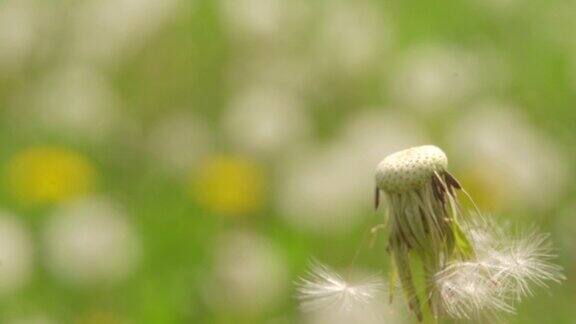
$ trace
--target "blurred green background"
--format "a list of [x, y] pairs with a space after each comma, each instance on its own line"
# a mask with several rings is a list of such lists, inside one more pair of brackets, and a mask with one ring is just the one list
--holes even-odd
[[[348, 265], [368, 227], [381, 221], [383, 215], [372, 210], [373, 171], [385, 154], [413, 145], [435, 143], [448, 153], [451, 169], [483, 209], [501, 221], [524, 226], [536, 225], [551, 233], [569, 280], [518, 305], [518, 315], [503, 318], [506, 323], [575, 323], [576, 209], [576, 107], [576, 5], [569, 1], [473, 0], [407, 1], [343, 0], [1, 0], [0, 11], [0, 323], [76, 323], [324, 323], [297, 312], [293, 284], [312, 256], [339, 269]], [[361, 271], [386, 271], [385, 237], [380, 237], [373, 249], [363, 249], [356, 263]], [[412, 322], [399, 299], [387, 313], [389, 323]]]

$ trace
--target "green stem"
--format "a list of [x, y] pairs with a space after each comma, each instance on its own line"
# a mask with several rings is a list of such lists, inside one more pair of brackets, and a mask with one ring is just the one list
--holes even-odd
[[437, 324], [439, 323], [438, 319], [434, 316], [429, 306], [428, 302], [424, 301], [422, 304], [423, 323], [426, 324]]

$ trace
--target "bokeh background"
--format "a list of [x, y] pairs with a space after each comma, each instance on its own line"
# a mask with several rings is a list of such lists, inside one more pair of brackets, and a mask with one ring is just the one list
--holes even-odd
[[[506, 323], [575, 323], [576, 287], [573, 275], [576, 267], [576, 65], [576, 5], [570, 1], [484, 0], [395, 1], [353, 0], [1, 0], [0, 15], [0, 322], [12, 324], [80, 323], [84, 324], [165, 323], [327, 323], [298, 313], [294, 296], [294, 280], [303, 273], [311, 256], [338, 268], [347, 267], [367, 228], [381, 221], [382, 215], [372, 210], [374, 166], [388, 153], [413, 145], [434, 143], [449, 154], [451, 168], [482, 208], [501, 221], [526, 226], [534, 224], [551, 233], [569, 280], [520, 304], [517, 316], [504, 317]], [[380, 237], [373, 249], [363, 249], [356, 262], [357, 271], [386, 271], [385, 238]], [[389, 323], [410, 323], [404, 304], [397, 301], [387, 313]]]

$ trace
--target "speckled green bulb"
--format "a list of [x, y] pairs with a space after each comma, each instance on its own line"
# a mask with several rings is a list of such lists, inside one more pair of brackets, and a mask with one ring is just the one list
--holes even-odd
[[438, 172], [447, 168], [447, 158], [444, 152], [438, 147], [431, 145], [424, 145], [403, 150], [387, 156], [378, 166], [376, 172], [376, 184], [379, 189], [388, 192], [403, 192], [423, 187], [426, 183], [430, 181], [435, 171]]

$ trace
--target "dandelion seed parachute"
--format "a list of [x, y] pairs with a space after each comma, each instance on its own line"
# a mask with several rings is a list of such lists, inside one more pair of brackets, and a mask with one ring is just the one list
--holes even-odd
[[452, 318], [467, 319], [485, 317], [498, 317], [499, 313], [515, 314], [513, 303], [533, 294], [533, 286], [547, 287], [549, 281], [558, 283], [565, 279], [561, 267], [552, 263], [554, 257], [548, 235], [537, 232], [533, 230], [517, 237], [511, 237], [493, 223], [482, 216], [478, 215], [473, 225], [466, 228], [471, 232], [472, 242], [475, 247], [476, 257], [466, 261], [456, 261], [435, 275], [434, 282], [436, 287], [432, 298], [436, 298], [440, 303], [444, 312]]
[[520, 302], [524, 297], [533, 295], [533, 286], [548, 287], [548, 282], [560, 283], [565, 278], [562, 268], [552, 262], [555, 257], [548, 233], [539, 233], [535, 229], [517, 236], [500, 234], [490, 245], [479, 246], [477, 260], [490, 270], [493, 281], [501, 283], [505, 288], [505, 294], [510, 298]]
[[466, 319], [476, 318], [489, 315], [496, 316], [499, 312], [514, 313], [514, 309], [510, 304], [508, 300], [502, 296], [500, 284], [492, 280], [491, 273], [491, 269], [481, 263], [470, 261], [472, 262], [458, 262], [449, 266], [435, 275], [434, 279], [436, 287], [432, 297], [437, 299], [442, 307], [442, 310], [451, 317], [455, 318]]
[[306, 312], [310, 312], [329, 309], [341, 312], [349, 313], [361, 309], [366, 309], [376, 302], [379, 295], [384, 288], [384, 284], [378, 276], [370, 276], [356, 283], [350, 283], [346, 281], [337, 273], [327, 266], [316, 261], [312, 261], [307, 278], [301, 278], [297, 284], [298, 298], [301, 303], [301, 308]]

